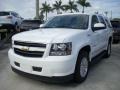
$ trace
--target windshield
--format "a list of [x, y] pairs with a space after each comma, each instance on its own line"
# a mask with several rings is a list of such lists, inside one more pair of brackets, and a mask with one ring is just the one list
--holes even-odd
[[9, 12], [0, 12], [0, 16], [5, 16], [9, 15]]
[[54, 17], [46, 22], [42, 28], [65, 28], [80, 29], [87, 29], [88, 28], [89, 20], [89, 16], [87, 15], [64, 15], [62, 16], [58, 16]]

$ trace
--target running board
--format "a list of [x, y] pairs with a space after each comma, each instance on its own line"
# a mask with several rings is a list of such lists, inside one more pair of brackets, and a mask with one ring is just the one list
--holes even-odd
[[107, 53], [104, 51], [102, 52], [98, 55], [93, 58], [90, 64], [93, 65], [98, 63], [105, 57], [103, 56]]

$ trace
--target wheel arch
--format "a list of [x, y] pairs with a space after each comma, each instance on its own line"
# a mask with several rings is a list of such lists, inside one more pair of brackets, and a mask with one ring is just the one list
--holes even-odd
[[78, 59], [78, 55], [83, 51], [84, 51], [88, 52], [89, 56], [89, 60], [90, 62], [90, 58], [91, 46], [90, 45], [87, 45], [83, 46], [83, 47], [79, 49], [77, 57]]
[[112, 42], [113, 40], [112, 36], [109, 37], [109, 42]]
[[18, 22], [15, 22], [15, 25], [18, 25]]
[[90, 52], [91, 50], [91, 49], [90, 45], [85, 45], [87, 46], [82, 47], [79, 52], [84, 50], [85, 51]]

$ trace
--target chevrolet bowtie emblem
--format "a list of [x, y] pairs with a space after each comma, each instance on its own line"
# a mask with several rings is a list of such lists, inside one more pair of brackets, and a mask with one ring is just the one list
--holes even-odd
[[29, 47], [25, 47], [21, 48], [21, 50], [25, 51], [29, 51]]

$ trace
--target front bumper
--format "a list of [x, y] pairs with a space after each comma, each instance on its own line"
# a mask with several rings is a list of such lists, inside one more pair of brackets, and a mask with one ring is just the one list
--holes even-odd
[[54, 83], [60, 83], [67, 82], [73, 79], [73, 74], [65, 76], [58, 76], [54, 77], [56, 76], [52, 77], [49, 77], [36, 75], [24, 72], [16, 69], [17, 68], [11, 67], [13, 69], [11, 70], [18, 74], [26, 77], [29, 78], [42, 81]]
[[[13, 50], [11, 48], [8, 53], [9, 59], [10, 59], [10, 63], [14, 70], [15, 71], [17, 70], [18, 71], [30, 74], [35, 75], [42, 77], [50, 77], [48, 78], [61, 77], [67, 76], [72, 77], [70, 76], [74, 73], [75, 65], [76, 62], [73, 56], [72, 55], [68, 56], [51, 56], [44, 58], [32, 58], [20, 56], [15, 54]], [[39, 71], [35, 71], [33, 68], [33, 67], [37, 67]], [[41, 71], [40, 69], [41, 67]]]

